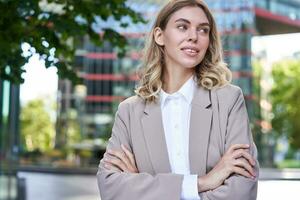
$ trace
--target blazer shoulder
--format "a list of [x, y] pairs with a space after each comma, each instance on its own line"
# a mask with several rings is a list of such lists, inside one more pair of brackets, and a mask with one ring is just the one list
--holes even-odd
[[145, 103], [143, 99], [140, 97], [136, 95], [129, 97], [124, 100], [119, 104], [118, 108], [118, 112], [125, 112], [130, 110], [134, 108], [135, 109], [139, 109], [143, 108]]
[[227, 94], [236, 95], [241, 95], [239, 94], [243, 92], [242, 91], [240, 87], [236, 85], [234, 85], [230, 83], [227, 84], [221, 87], [215, 89], [216, 93], [218, 93], [220, 95], [229, 95]]
[[238, 86], [231, 84], [227, 84], [219, 88], [214, 89], [214, 91], [216, 94], [218, 98], [219, 103], [224, 105], [225, 104], [230, 105], [228, 106], [235, 104], [235, 103], [239, 98], [243, 98], [243, 94], [242, 89]]

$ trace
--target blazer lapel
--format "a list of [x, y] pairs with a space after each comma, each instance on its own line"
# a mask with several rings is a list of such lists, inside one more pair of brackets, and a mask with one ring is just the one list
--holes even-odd
[[151, 103], [147, 102], [144, 111], [144, 115], [141, 119], [143, 130], [144, 135], [147, 147], [151, 160], [155, 173], [171, 173], [171, 168], [168, 155], [166, 142], [165, 137], [163, 126], [161, 109], [159, 102], [155, 103]]
[[194, 99], [193, 97], [192, 104], [190, 120], [190, 124], [189, 147], [189, 152], [190, 168], [191, 174], [195, 174], [202, 175], [206, 174], [206, 169], [207, 155], [208, 147], [212, 116], [212, 112], [210, 96], [210, 91], [206, 90], [201, 87], [198, 87], [195, 92]]

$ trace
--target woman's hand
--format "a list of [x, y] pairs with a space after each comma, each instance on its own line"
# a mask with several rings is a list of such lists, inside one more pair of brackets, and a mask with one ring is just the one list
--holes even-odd
[[198, 191], [201, 192], [214, 189], [221, 185], [232, 173], [236, 173], [245, 177], [254, 179], [256, 176], [254, 169], [256, 163], [252, 156], [248, 153], [249, 145], [247, 144], [234, 144], [228, 149], [221, 159], [217, 164], [209, 173], [204, 176], [198, 178]]
[[105, 168], [110, 169], [118, 168], [119, 169], [124, 172], [131, 173], [138, 173], [138, 170], [135, 163], [134, 155], [122, 144], [121, 147], [123, 151], [115, 150], [107, 150], [107, 153], [111, 156], [108, 156], [104, 155]]

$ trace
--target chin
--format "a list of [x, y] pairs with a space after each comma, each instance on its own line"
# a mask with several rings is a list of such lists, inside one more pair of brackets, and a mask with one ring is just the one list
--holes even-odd
[[182, 67], [183, 66], [188, 69], [194, 68], [198, 65], [199, 65], [201, 61], [199, 62], [188, 62], [182, 63]]
[[200, 58], [182, 58], [181, 63], [187, 66], [191, 66], [195, 67], [197, 65], [202, 62], [203, 58], [202, 57]]

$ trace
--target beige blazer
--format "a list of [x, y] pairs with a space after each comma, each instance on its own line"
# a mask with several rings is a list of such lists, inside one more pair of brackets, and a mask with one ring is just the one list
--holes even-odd
[[[115, 121], [112, 130], [112, 135], [108, 143], [107, 149], [121, 149], [120, 145], [123, 144], [131, 149], [134, 155], [139, 173], [137, 174], [126, 173], [115, 170], [108, 170], [104, 168], [103, 160], [100, 161], [97, 177], [101, 198], [103, 200], [180, 200], [183, 175], [176, 174], [172, 174], [168, 156], [162, 121], [162, 117], [160, 103], [146, 103], [139, 97], [133, 96], [120, 103], [115, 116]], [[206, 90], [200, 87], [195, 92], [192, 102], [190, 125], [189, 150], [190, 170], [192, 174], [204, 175], [212, 169], [231, 145], [239, 143], [247, 143], [251, 146], [250, 150], [252, 155], [257, 159], [257, 150], [253, 142], [252, 135], [250, 130], [248, 117], [244, 99], [241, 89], [232, 85], [227, 85], [221, 88], [213, 90]], [[199, 194], [203, 200], [255, 200], [257, 195], [257, 178], [254, 180], [237, 175], [231, 175], [221, 186], [213, 190], [205, 192]], [[256, 173], [258, 178], [258, 161], [256, 167]]]

